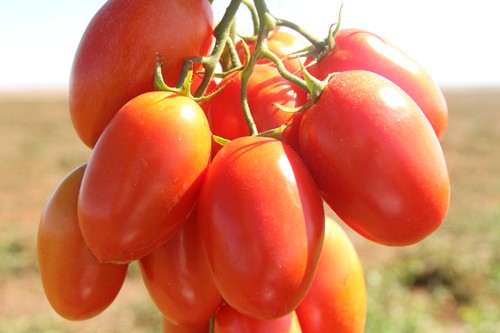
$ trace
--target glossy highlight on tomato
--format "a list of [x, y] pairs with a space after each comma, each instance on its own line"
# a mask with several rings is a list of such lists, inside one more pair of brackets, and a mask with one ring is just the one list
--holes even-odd
[[114, 301], [122, 286], [128, 269], [128, 265], [102, 264], [95, 259], [90, 252], [80, 232], [77, 213], [77, 202], [82, 178], [87, 164], [83, 164], [72, 171], [62, 180], [49, 199], [43, 211], [40, 221], [37, 237], [37, 251], [40, 274], [46, 297], [54, 310], [62, 317], [71, 320], [84, 320], [94, 317], [103, 311]]
[[131, 99], [143, 93], [154, 90], [153, 76], [157, 53], [164, 59], [163, 72], [165, 83], [175, 87], [184, 60], [191, 57], [208, 55], [213, 43], [212, 33], [213, 17], [212, 9], [208, 0], [191, 0], [187, 1], [167, 0], [109, 0], [100, 9], [86, 28], [74, 57], [70, 78], [69, 91], [69, 105], [72, 121], [78, 135], [87, 146], [93, 147], [104, 129], [117, 111]]
[[188, 217], [196, 202], [211, 156], [211, 135], [207, 119], [203, 111], [196, 102], [186, 97], [166, 92], [153, 92], [143, 94], [133, 99], [118, 112], [100, 137], [91, 155], [83, 180], [78, 203], [79, 221], [83, 236], [93, 254], [102, 262], [129, 262], [147, 255], [170, 238]]
[[314, 181], [297, 153], [290, 147], [275, 139], [260, 137], [243, 137], [234, 140], [224, 146], [214, 158], [208, 172], [200, 195], [198, 217], [200, 236], [216, 284], [224, 300], [237, 311], [250, 317], [261, 319], [275, 319], [293, 311], [304, 297], [311, 284], [321, 250], [324, 228], [324, 211], [321, 197]]
[[378, 243], [396, 246], [410, 245], [422, 240], [438, 228], [443, 221], [448, 210], [450, 197], [450, 183], [446, 164], [441, 146], [432, 128], [417, 105], [403, 90], [387, 79], [369, 71], [345, 71], [331, 77], [318, 102], [306, 110], [301, 123], [299, 139], [301, 155], [315, 179], [326, 202], [343, 221], [363, 236]]

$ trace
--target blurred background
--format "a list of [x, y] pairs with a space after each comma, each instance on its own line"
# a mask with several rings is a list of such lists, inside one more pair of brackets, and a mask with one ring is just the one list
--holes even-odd
[[[446, 221], [438, 231], [416, 246], [392, 248], [375, 245], [347, 230], [357, 249], [364, 266], [368, 293], [368, 312], [366, 332], [495, 332], [500, 319], [500, 227], [500, 83], [500, 44], [496, 41], [500, 31], [496, 22], [498, 12], [494, 1], [432, 0], [407, 1], [387, 0], [345, 0], [341, 28], [354, 27], [370, 30], [391, 41], [421, 64], [441, 86], [449, 105], [449, 126], [442, 143], [449, 169], [452, 185], [451, 207]], [[41, 210], [54, 188], [68, 172], [88, 159], [90, 152], [78, 139], [72, 127], [67, 106], [67, 86], [73, 56], [86, 25], [105, 1], [24, 0], [0, 2], [0, 296], [0, 332], [160, 332], [160, 316], [150, 300], [136, 267], [132, 267], [120, 294], [112, 306], [96, 318], [83, 322], [68, 322], [53, 312], [43, 294], [36, 258], [36, 236]], [[336, 22], [340, 2], [319, 0], [268, 0], [268, 6], [274, 15], [296, 22], [319, 37], [325, 36], [330, 25]], [[222, 15], [228, 0], [214, 0], [215, 20]], [[248, 26], [248, 17], [242, 15], [239, 26], [243, 32]]]

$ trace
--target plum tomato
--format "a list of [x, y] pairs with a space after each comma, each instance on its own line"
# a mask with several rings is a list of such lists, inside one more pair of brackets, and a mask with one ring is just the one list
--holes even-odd
[[62, 317], [71, 320], [84, 320], [95, 316], [107, 308], [114, 300], [122, 287], [127, 271], [128, 265], [103, 264], [96, 260], [88, 249], [80, 231], [77, 214], [77, 204], [80, 187], [86, 165], [84, 164], [75, 169], [62, 180], [49, 199], [42, 213], [37, 236], [37, 251], [40, 274], [46, 297], [54, 310]]
[[343, 221], [363, 236], [378, 243], [397, 246], [413, 244], [428, 236], [440, 226], [448, 211], [450, 196], [450, 183], [446, 164], [441, 146], [429, 123], [415, 102], [400, 88], [388, 79], [371, 72], [358, 70], [342, 72], [332, 76], [317, 102], [306, 111], [302, 119], [299, 136], [301, 155], [318, 185], [326, 202]]
[[364, 332], [366, 317], [366, 308], [367, 304], [366, 289], [362, 265], [355, 249], [347, 235], [337, 222], [327, 216], [326, 221], [324, 242], [317, 270], [312, 285], [305, 298], [296, 310], [303, 333], [329, 332], [344, 333], [360, 333]]
[[117, 113], [103, 133], [91, 154], [86, 172], [83, 178], [78, 204], [79, 221], [83, 236], [93, 254], [102, 262], [130, 262], [151, 253], [155, 248], [168, 240], [188, 217], [195, 204], [210, 160], [211, 144], [211, 135], [207, 119], [203, 111], [196, 102], [186, 97], [166, 92], [149, 92], [134, 98]]
[[258, 319], [246, 316], [227, 305], [222, 306], [215, 317], [214, 326], [214, 333], [284, 333], [301, 333], [301, 328], [295, 311], [276, 319], [268, 320]]
[[156, 249], [152, 254], [140, 259], [140, 267], [145, 284], [150, 294], [165, 318], [174, 324], [186, 326], [199, 326], [207, 323], [214, 314], [222, 301], [219, 291], [215, 285], [199, 238], [197, 224], [197, 212], [195, 208], [191, 215], [178, 232], [163, 245]]
[[322, 200], [316, 184], [297, 153], [287, 145], [275, 139], [262, 137], [242, 137], [234, 140], [225, 145], [214, 158], [205, 179], [199, 199], [198, 222], [201, 240], [216, 284], [224, 300], [237, 311], [248, 316], [260, 319], [274, 319], [292, 312], [304, 297], [311, 284], [321, 249], [324, 230], [324, 212]]
[[173, 87], [176, 83], [184, 60], [191, 57], [208, 55], [213, 44], [213, 12], [208, 0], [179, 1], [175, 0], [108, 0], [95, 15], [85, 30], [75, 54], [71, 71], [69, 89], [69, 105], [72, 121], [77, 133], [83, 142], [93, 148], [98, 138], [115, 113], [131, 99], [143, 93], [153, 91], [154, 85], [153, 75], [157, 53], [164, 58], [163, 74], [165, 82]]

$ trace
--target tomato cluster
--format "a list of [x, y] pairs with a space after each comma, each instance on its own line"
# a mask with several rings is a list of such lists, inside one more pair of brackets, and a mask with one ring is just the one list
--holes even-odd
[[[130, 263], [138, 262], [145, 285], [164, 319], [164, 332], [363, 332], [366, 313], [366, 293], [363, 272], [356, 250], [339, 223], [325, 216], [324, 204], [328, 205], [344, 223], [369, 240], [385, 245], [402, 246], [419, 242], [438, 228], [447, 213], [451, 188], [440, 142], [447, 124], [447, 108], [439, 88], [421, 67], [395, 47], [370, 32], [349, 29], [332, 32], [333, 41], [320, 52], [300, 53], [305, 59], [287, 57], [290, 46], [307, 47], [307, 41], [284, 29], [261, 29], [256, 41], [232, 43], [234, 66], [218, 81], [209, 76], [208, 95], [199, 100], [190, 94], [205, 83], [210, 67], [192, 66], [197, 75], [190, 89], [157, 89], [152, 76], [157, 52], [165, 59], [161, 74], [169, 88], [183, 74], [186, 59], [202, 59], [218, 48], [221, 37], [213, 27], [211, 6], [207, 0], [178, 1], [170, 0], [109, 0], [91, 21], [81, 41], [73, 65], [70, 88], [70, 111], [75, 129], [84, 143], [93, 149], [89, 160], [65, 177], [50, 198], [42, 214], [38, 235], [38, 253], [42, 282], [49, 302], [62, 317], [73, 320], [88, 319], [103, 311], [118, 295]], [[263, 44], [270, 57], [258, 56]], [[262, 0], [256, 8], [262, 13]]]

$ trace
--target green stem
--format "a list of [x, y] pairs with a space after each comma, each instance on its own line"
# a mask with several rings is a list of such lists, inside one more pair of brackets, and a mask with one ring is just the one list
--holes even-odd
[[215, 325], [215, 316], [214, 316], [210, 319], [209, 328], [209, 333], [214, 333]]
[[255, 7], [258, 14], [259, 24], [259, 29], [254, 51], [249, 60], [247, 65], [241, 74], [241, 91], [240, 96], [245, 120], [248, 126], [250, 135], [254, 136], [258, 135], [258, 130], [252, 115], [248, 104], [247, 93], [248, 82], [255, 66], [262, 52], [262, 46], [266, 41], [269, 32], [275, 28], [275, 21], [270, 13], [264, 0], [254, 0]]
[[259, 31], [259, 15], [254, 5], [252, 0], [242, 0], [243, 4], [245, 4], [248, 9], [249, 9], [252, 19], [253, 25], [253, 30], [254, 28], [253, 34], [254, 36], [258, 35]]
[[210, 56], [202, 57], [196, 57], [188, 59], [184, 62], [177, 86], [181, 86], [185, 80], [189, 69], [190, 63], [201, 63], [205, 69], [204, 77], [200, 85], [194, 94], [195, 97], [199, 97], [203, 95], [213, 77], [220, 59], [226, 47], [226, 44], [231, 32], [235, 16], [242, 0], [231, 0], [220, 22], [214, 30], [213, 35], [215, 39], [215, 45]]
[[342, 12], [343, 7], [343, 3], [342, 1], [339, 9], [337, 21], [335, 25], [332, 25], [329, 31], [328, 42], [328, 46], [329, 50], [333, 49], [335, 43], [334, 42], [334, 37], [337, 33], [340, 28], [341, 24]]
[[280, 58], [275, 54], [270, 51], [265, 45], [262, 50], [262, 56], [267, 58], [273, 62], [276, 66], [281, 76], [287, 80], [291, 82], [302, 89], [309, 92], [309, 88], [305, 80], [303, 80], [289, 71], [284, 65]]
[[173, 88], [168, 86], [164, 81], [162, 73], [163, 59], [161, 55], [157, 54], [156, 65], [155, 69], [154, 82], [154, 86], [155, 90], [162, 91], [167, 91], [179, 94], [188, 97], [192, 97], [190, 90], [193, 75], [193, 71], [191, 70], [192, 64], [191, 62], [187, 62], [186, 70], [186, 74], [183, 82], [179, 85]]
[[230, 59], [232, 64], [232, 68], [237, 67], [241, 67], [241, 62], [234, 43], [232, 39], [228, 39], [227, 42], [227, 51], [228, 49]]
[[251, 75], [253, 66], [252, 67], [248, 66], [245, 70], [242, 71], [241, 76], [241, 86], [240, 99], [242, 107], [245, 120], [249, 129], [249, 135], [254, 136], [258, 135], [258, 130], [255, 122], [251, 113], [250, 108], [248, 103], [247, 92], [248, 82]]
[[313, 57], [313, 61], [309, 63], [309, 66], [317, 62], [332, 50], [335, 46], [334, 37], [340, 28], [342, 13], [343, 5], [342, 1], [339, 9], [337, 21], [336, 23], [331, 25], [329, 31], [328, 36], [317, 44], [313, 43], [313, 47], [309, 47], [303, 50], [302, 55], [308, 55]]

